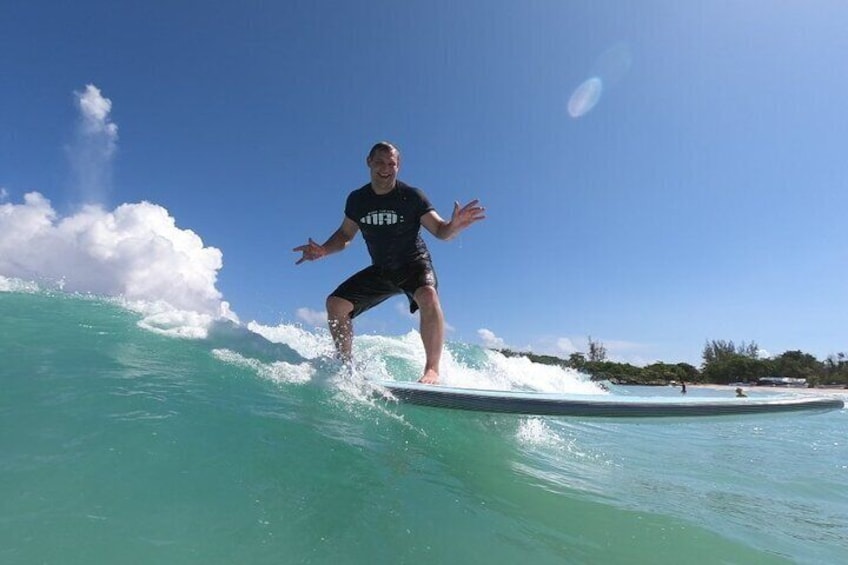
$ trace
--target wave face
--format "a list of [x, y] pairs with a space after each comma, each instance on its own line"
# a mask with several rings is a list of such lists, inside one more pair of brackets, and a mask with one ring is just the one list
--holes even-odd
[[[848, 422], [845, 410], [823, 414], [636, 423], [481, 414], [398, 405], [375, 396], [362, 381], [345, 376], [331, 360], [328, 335], [289, 325], [270, 327], [173, 311], [161, 306], [39, 290], [36, 285], [6, 282], [0, 294], [0, 473], [0, 563], [536, 563], [836, 563], [842, 559], [848, 534]], [[462, 386], [605, 394], [582, 375], [459, 343], [450, 343], [445, 360], [445, 381]], [[379, 378], [416, 380], [424, 362], [418, 335], [357, 337], [358, 373]]]

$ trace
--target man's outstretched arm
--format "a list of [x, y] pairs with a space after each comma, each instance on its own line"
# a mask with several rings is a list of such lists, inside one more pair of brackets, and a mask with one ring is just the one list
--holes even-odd
[[479, 205], [479, 200], [475, 199], [463, 206], [460, 206], [459, 202], [455, 202], [453, 212], [450, 221], [446, 221], [434, 210], [424, 214], [421, 218], [421, 224], [432, 234], [438, 239], [447, 240], [452, 238], [465, 229], [474, 223], [485, 218], [485, 208]]
[[319, 259], [325, 256], [345, 249], [346, 247], [355, 236], [359, 229], [356, 223], [345, 217], [341, 225], [330, 237], [324, 244], [319, 244], [310, 238], [308, 239], [308, 243], [294, 248], [293, 251], [302, 253], [302, 255], [296, 263], [297, 266], [305, 261], [311, 261]]

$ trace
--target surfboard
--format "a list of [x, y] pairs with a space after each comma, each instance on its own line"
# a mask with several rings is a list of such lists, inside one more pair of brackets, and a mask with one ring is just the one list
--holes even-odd
[[772, 396], [737, 398], [711, 398], [707, 397], [679, 399], [666, 397], [613, 397], [609, 395], [576, 395], [552, 393], [474, 389], [422, 384], [417, 382], [375, 381], [377, 385], [388, 391], [393, 398], [401, 402], [433, 407], [488, 412], [532, 415], [598, 417], [615, 418], [699, 417], [808, 411], [830, 411], [844, 408], [844, 401], [836, 397], [816, 396]]

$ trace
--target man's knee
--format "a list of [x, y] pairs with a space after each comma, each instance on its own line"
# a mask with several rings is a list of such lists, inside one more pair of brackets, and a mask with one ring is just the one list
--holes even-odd
[[326, 306], [328, 318], [333, 319], [340, 319], [349, 316], [353, 309], [353, 304], [348, 300], [332, 295], [327, 297]]
[[439, 299], [437, 291], [434, 286], [424, 286], [415, 291], [414, 298], [420, 309], [425, 310], [423, 309], [435, 308], [439, 307]]

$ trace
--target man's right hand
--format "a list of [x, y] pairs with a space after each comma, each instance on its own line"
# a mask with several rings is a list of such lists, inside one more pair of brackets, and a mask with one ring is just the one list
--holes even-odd
[[301, 258], [296, 263], [297, 266], [305, 261], [312, 261], [320, 258], [327, 254], [325, 248], [310, 238], [309, 238], [308, 243], [294, 248], [293, 251], [302, 253]]

